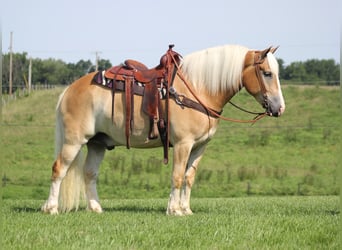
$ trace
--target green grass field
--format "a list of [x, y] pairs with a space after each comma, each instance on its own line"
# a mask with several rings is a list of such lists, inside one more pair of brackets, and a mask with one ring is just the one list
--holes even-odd
[[170, 217], [165, 215], [166, 199], [115, 199], [103, 201], [104, 213], [99, 215], [83, 210], [55, 216], [48, 215], [39, 213], [38, 208], [43, 201], [35, 200], [4, 200], [3, 208], [4, 220], [3, 249], [282, 249], [340, 249], [338, 244], [339, 222], [339, 198], [334, 196], [298, 197], [256, 197], [234, 198], [199, 198], [192, 200], [194, 215], [185, 217]]
[[[35, 92], [30, 95], [9, 103], [3, 107], [3, 120], [0, 133], [1, 143], [0, 165], [2, 172], [2, 249], [338, 249], [338, 236], [340, 215], [338, 169], [340, 165], [338, 158], [340, 147], [341, 125], [340, 93], [338, 88], [285, 86], [283, 90], [287, 106], [284, 116], [278, 119], [266, 118], [253, 125], [228, 123], [221, 121], [219, 130], [209, 145], [200, 165], [192, 195], [192, 208], [195, 214], [188, 217], [167, 217], [165, 213], [170, 186], [171, 163], [167, 166], [162, 165], [162, 149], [142, 150], [119, 148], [107, 153], [101, 168], [98, 183], [99, 193], [105, 212], [100, 215], [86, 212], [83, 205], [80, 211], [54, 216], [46, 215], [39, 212], [40, 207], [48, 195], [54, 148], [54, 109], [61, 89]], [[253, 110], [260, 110], [259, 106], [245, 91], [234, 97], [234, 102]], [[224, 115], [236, 118], [252, 118], [228, 105], [224, 111]]]

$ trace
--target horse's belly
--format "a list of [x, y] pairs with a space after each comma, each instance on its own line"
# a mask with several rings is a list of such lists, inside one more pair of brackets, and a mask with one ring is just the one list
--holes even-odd
[[130, 134], [128, 138], [126, 137], [126, 133], [125, 129], [118, 129], [118, 128], [111, 132], [112, 133], [107, 133], [110, 138], [111, 138], [113, 146], [127, 146], [127, 143], [129, 143], [130, 147], [135, 148], [150, 148], [161, 147], [162, 143], [160, 138], [158, 135], [158, 138], [154, 139], [149, 139], [148, 136], [148, 132], [144, 130], [139, 132], [140, 131], [134, 131]]

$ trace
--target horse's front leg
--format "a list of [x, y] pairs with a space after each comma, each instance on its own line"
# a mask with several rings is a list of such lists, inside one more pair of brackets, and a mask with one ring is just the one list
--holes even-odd
[[102, 213], [102, 208], [99, 202], [99, 200], [96, 186], [96, 182], [98, 177], [98, 173], [100, 164], [104, 157], [105, 149], [103, 145], [95, 143], [90, 141], [87, 145], [88, 151], [86, 160], [85, 165], [85, 187], [87, 203], [87, 209], [98, 213]]
[[190, 215], [192, 214], [192, 210], [190, 208], [190, 203], [191, 189], [195, 181], [195, 177], [197, 169], [198, 169], [198, 165], [202, 157], [206, 147], [206, 145], [202, 145], [198, 147], [194, 149], [193, 149], [190, 155], [189, 160], [187, 165], [187, 169], [185, 175], [185, 181], [184, 181], [182, 190], [181, 195], [181, 205], [182, 213], [185, 215]]
[[173, 167], [172, 176], [171, 191], [167, 209], [167, 215], [183, 215], [183, 211], [181, 207], [181, 189], [183, 184], [185, 172], [186, 165], [189, 157], [192, 145], [191, 143], [178, 143], [174, 145]]

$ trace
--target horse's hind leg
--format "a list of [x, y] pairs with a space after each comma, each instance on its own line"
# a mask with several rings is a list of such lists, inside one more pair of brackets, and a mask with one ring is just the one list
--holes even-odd
[[53, 165], [52, 170], [51, 184], [50, 191], [48, 199], [42, 207], [42, 211], [47, 213], [54, 214], [58, 214], [58, 202], [60, 190], [61, 183], [67, 172], [71, 164], [75, 159], [80, 151], [81, 145], [74, 145], [64, 144], [61, 151], [58, 155]]
[[99, 166], [104, 157], [105, 149], [103, 145], [99, 144], [89, 141], [87, 145], [88, 152], [85, 164], [85, 186], [87, 201], [87, 205], [89, 210], [99, 213], [101, 213], [102, 209], [100, 204], [96, 187], [96, 183], [98, 175]]

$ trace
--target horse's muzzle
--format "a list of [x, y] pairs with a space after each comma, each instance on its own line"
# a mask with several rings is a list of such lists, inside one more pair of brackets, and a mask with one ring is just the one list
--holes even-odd
[[266, 109], [266, 113], [268, 116], [277, 117], [281, 116], [284, 112], [285, 111], [285, 107], [281, 107], [278, 109], [274, 110], [270, 107], [269, 107]]
[[264, 105], [265, 111], [268, 116], [277, 117], [281, 116], [284, 113], [285, 109], [285, 105], [283, 99], [276, 97], [269, 97]]

